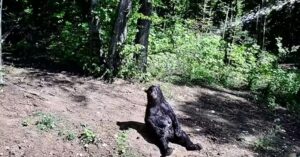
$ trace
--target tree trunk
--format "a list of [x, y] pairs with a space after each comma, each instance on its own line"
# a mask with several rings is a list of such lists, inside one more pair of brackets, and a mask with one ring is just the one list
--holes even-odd
[[135, 39], [135, 43], [141, 45], [142, 47], [140, 50], [140, 52], [136, 53], [134, 57], [137, 63], [139, 70], [143, 71], [141, 72], [146, 72], [147, 61], [148, 47], [148, 41], [150, 30], [151, 20], [149, 19], [151, 15], [152, 9], [152, 7], [151, 0], [140, 0], [141, 8], [140, 6], [139, 12], [143, 14], [145, 17], [140, 18], [137, 23], [138, 31], [138, 32]]
[[99, 0], [87, 0], [88, 4], [88, 15], [87, 15], [89, 26], [89, 41], [90, 51], [94, 54], [99, 55], [100, 62], [102, 65], [103, 61], [102, 44], [102, 43], [100, 35], [100, 18], [94, 12]]
[[3, 0], [0, 0], [0, 85], [3, 84], [4, 84], [3, 71], [2, 55], [2, 40], [3, 42], [2, 37], [2, 10]]
[[126, 26], [131, 9], [132, 5], [132, 4], [131, 0], [120, 0], [118, 8], [118, 14], [117, 18], [115, 22], [114, 30], [113, 31], [113, 35], [111, 39], [111, 44], [109, 49], [108, 58], [108, 67], [111, 71], [110, 70], [111, 75], [115, 76], [116, 75], [121, 62], [120, 56], [120, 52], [121, 46], [124, 42], [126, 38], [127, 34], [127, 26]]
[[[266, 23], [267, 15], [265, 15], [261, 18], [263, 18], [262, 29], [263, 29], [262, 32], [261, 46], [262, 50], [265, 50], [265, 41], [266, 27]], [[263, 9], [266, 5], [266, 4], [265, 0], [262, 0], [262, 7]]]
[[223, 36], [224, 39], [225, 37], [225, 35], [227, 27], [227, 22], [230, 9], [230, 7], [227, 7], [226, 15], [224, 23], [223, 33], [222, 37]]

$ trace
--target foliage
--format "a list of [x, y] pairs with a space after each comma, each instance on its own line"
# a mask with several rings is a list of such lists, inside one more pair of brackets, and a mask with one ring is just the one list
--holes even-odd
[[66, 137], [67, 140], [70, 141], [74, 140], [76, 138], [76, 134], [74, 132], [70, 131], [68, 131]]
[[[54, 128], [55, 126], [56, 128], [56, 124], [57, 120], [53, 115], [49, 114], [41, 114], [43, 113], [39, 114], [39, 117], [36, 123], [38, 129], [45, 131], [48, 131]], [[23, 125], [26, 123], [21, 124]]]
[[[135, 65], [132, 61], [132, 54], [138, 51], [138, 47], [126, 45], [123, 52], [125, 54], [123, 67], [121, 71], [124, 78], [131, 78], [135, 77], [148, 80], [154, 78], [161, 80], [166, 81], [196, 84], [207, 84], [211, 85], [215, 84], [224, 86], [229, 88], [244, 89], [250, 89], [261, 100], [271, 108], [275, 108], [279, 104], [286, 106], [292, 111], [299, 111], [299, 102], [297, 99], [297, 93], [300, 87], [299, 76], [298, 72], [288, 71], [278, 67], [279, 58], [266, 51], [262, 51], [251, 39], [245, 39], [239, 43], [228, 43], [222, 40], [220, 36], [212, 34], [197, 33], [188, 29], [188, 22], [184, 23], [177, 22], [174, 26], [174, 30], [167, 30], [161, 31], [160, 28], [153, 29], [150, 38], [150, 44], [148, 60], [148, 72], [145, 77], [140, 77], [141, 73], [137, 71]], [[228, 51], [229, 64], [223, 63], [224, 51]], [[237, 35], [236, 40], [241, 39]]]
[[[270, 107], [273, 108], [277, 107], [278, 104], [284, 105], [292, 111], [299, 112], [300, 110], [299, 101], [297, 97], [297, 92], [299, 92], [300, 86], [300, 78], [299, 74], [292, 72], [288, 72], [284, 70], [279, 68], [280, 69], [257, 69], [254, 73], [252, 81], [252, 85], [251, 87], [253, 91], [258, 92], [261, 96], [262, 99], [265, 100]], [[259, 73], [260, 75], [257, 74]]]
[[[299, 32], [298, 3], [291, 5], [285, 5], [278, 9], [277, 1], [251, 1], [239, 0], [235, 1], [207, 0], [171, 0], [167, 1], [157, 0], [152, 1], [153, 11], [151, 17], [146, 17], [139, 12], [140, 1], [133, 0], [132, 10], [128, 10], [129, 21], [127, 23], [128, 28], [125, 43], [119, 46], [121, 53], [121, 65], [116, 77], [141, 81], [147, 81], [155, 79], [177, 83], [219, 85], [230, 88], [251, 90], [259, 100], [263, 100], [269, 107], [274, 108], [279, 104], [286, 107], [295, 112], [300, 111], [299, 94], [299, 70], [281, 68], [280, 63], [299, 63]], [[110, 72], [107, 68], [107, 58], [113, 32], [113, 27], [117, 16], [118, 0], [109, 0], [95, 1], [93, 9], [85, 0], [73, 1], [50, 0], [40, 1], [16, 0], [18, 1], [5, 1], [3, 19], [4, 26], [3, 30], [10, 35], [5, 42], [5, 52], [13, 53], [6, 57], [18, 62], [20, 57], [31, 65], [35, 65], [32, 61], [38, 61], [38, 64], [44, 63], [48, 67], [57, 64], [70, 69], [95, 76], [99, 76]], [[137, 32], [137, 20], [146, 18], [151, 21], [147, 67], [147, 72], [140, 72], [135, 57], [143, 46], [134, 44]], [[100, 27], [98, 31], [101, 42], [97, 53], [93, 50], [91, 29], [96, 20], [100, 20]], [[251, 12], [256, 12], [257, 8], [271, 7], [270, 15], [265, 16], [252, 17]], [[255, 20], [243, 21], [251, 18]], [[249, 32], [243, 31], [246, 28]], [[95, 20], [90, 20], [92, 16]]]
[[126, 79], [135, 78], [140, 79], [138, 78], [142, 75], [141, 73], [138, 69], [135, 63], [134, 58], [133, 56], [137, 53], [140, 52], [141, 46], [139, 45], [131, 45], [127, 44], [129, 45], [125, 45], [122, 52], [123, 60], [122, 59], [123, 65], [122, 63], [121, 69], [119, 73], [119, 77], [125, 78]]
[[80, 136], [81, 142], [85, 143], [83, 144], [88, 144], [95, 143], [96, 141], [96, 135], [92, 130], [85, 128], [84, 129]]
[[281, 150], [283, 148], [278, 146], [283, 145], [283, 143], [280, 138], [280, 134], [286, 131], [279, 126], [275, 126], [277, 127], [273, 128], [258, 139], [254, 144], [254, 148], [259, 151], [265, 152], [269, 151], [270, 152], [274, 152], [279, 153]]
[[76, 133], [73, 131], [69, 130], [65, 130], [61, 129], [58, 133], [58, 135], [64, 137], [65, 140], [71, 141], [77, 138]]
[[135, 156], [131, 151], [128, 145], [128, 132], [126, 131], [121, 131], [123, 132], [119, 132], [117, 138], [117, 146], [118, 156], [125, 157], [135, 157]]
[[283, 46], [282, 39], [283, 38], [280, 37], [276, 38], [276, 45], [278, 48], [278, 55], [279, 61], [283, 60], [289, 55], [291, 55], [291, 53], [296, 53], [300, 47], [299, 45], [297, 46], [292, 46], [289, 50], [289, 48]]

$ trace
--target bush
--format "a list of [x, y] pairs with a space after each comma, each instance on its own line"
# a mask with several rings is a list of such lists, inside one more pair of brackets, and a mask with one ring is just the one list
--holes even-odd
[[300, 86], [300, 79], [299, 74], [292, 72], [288, 72], [282, 69], [278, 68], [279, 69], [266, 69], [268, 70], [259, 69], [252, 79], [251, 89], [261, 97], [271, 108], [276, 108], [279, 104], [288, 107], [291, 111], [295, 111], [299, 112], [300, 110], [300, 106], [299, 101], [297, 97], [297, 93], [299, 92]]
[[[274, 108], [279, 104], [283, 105], [294, 111], [299, 111], [300, 106], [297, 97], [300, 86], [299, 75], [295, 72], [285, 70], [278, 67], [278, 57], [260, 49], [252, 40], [245, 39], [246, 42], [239, 42], [239, 44], [229, 43], [222, 40], [222, 37], [214, 34], [197, 33], [188, 28], [183, 22], [176, 22], [172, 29], [166, 29], [162, 31], [161, 27], [155, 26], [152, 30], [150, 37], [149, 51], [148, 58], [148, 73], [141, 77], [141, 73], [137, 71], [133, 59], [133, 54], [139, 52], [137, 46], [126, 45], [123, 52], [124, 56], [124, 63], [121, 72], [123, 78], [131, 78], [146, 79], [153, 78], [164, 81], [179, 82], [197, 84], [207, 84], [211, 85], [215, 84], [227, 87], [227, 88], [250, 89], [259, 99], [268, 104], [269, 107]], [[225, 65], [224, 60], [225, 51], [227, 51], [229, 63]]]

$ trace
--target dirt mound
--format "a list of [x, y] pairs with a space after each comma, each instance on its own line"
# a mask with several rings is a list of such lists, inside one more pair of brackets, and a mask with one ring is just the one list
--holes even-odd
[[[111, 85], [94, 79], [70, 75], [66, 73], [52, 73], [30, 69], [7, 67], [6, 86], [1, 87], [0, 98], [0, 156], [26, 156], [30, 157], [55, 156], [152, 156], [160, 156], [158, 148], [153, 144], [151, 144], [144, 133], [143, 121], [146, 102], [146, 96], [142, 89], [149, 84], [133, 84], [119, 79]], [[175, 110], [185, 131], [189, 134], [194, 142], [203, 144], [204, 149], [199, 152], [189, 152], [179, 145], [170, 144], [175, 150], [172, 156], [176, 157], [191, 156], [227, 156], [270, 156], [276, 154], [280, 155], [299, 150], [299, 128], [290, 116], [284, 111], [278, 116], [269, 113], [260, 106], [252, 103], [247, 100], [249, 93], [197, 87], [177, 86], [164, 83], [160, 83], [165, 94]], [[265, 140], [273, 140], [273, 133], [276, 142], [264, 144], [264, 137], [271, 137]], [[257, 152], [253, 150], [264, 150]]]

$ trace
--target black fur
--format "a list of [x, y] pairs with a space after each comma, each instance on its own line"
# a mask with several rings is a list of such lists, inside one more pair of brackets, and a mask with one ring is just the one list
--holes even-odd
[[171, 154], [173, 150], [172, 148], [168, 147], [168, 141], [173, 142], [179, 144], [183, 146], [188, 150], [198, 150], [202, 149], [201, 145], [192, 143], [192, 142], [186, 133], [181, 129], [177, 118], [173, 110], [169, 104], [165, 99], [161, 90], [159, 86], [152, 86], [147, 90], [146, 90], [148, 102], [146, 110], [145, 121], [146, 126], [149, 131], [153, 133], [157, 141], [158, 146], [161, 152], [162, 156], [167, 156]]

